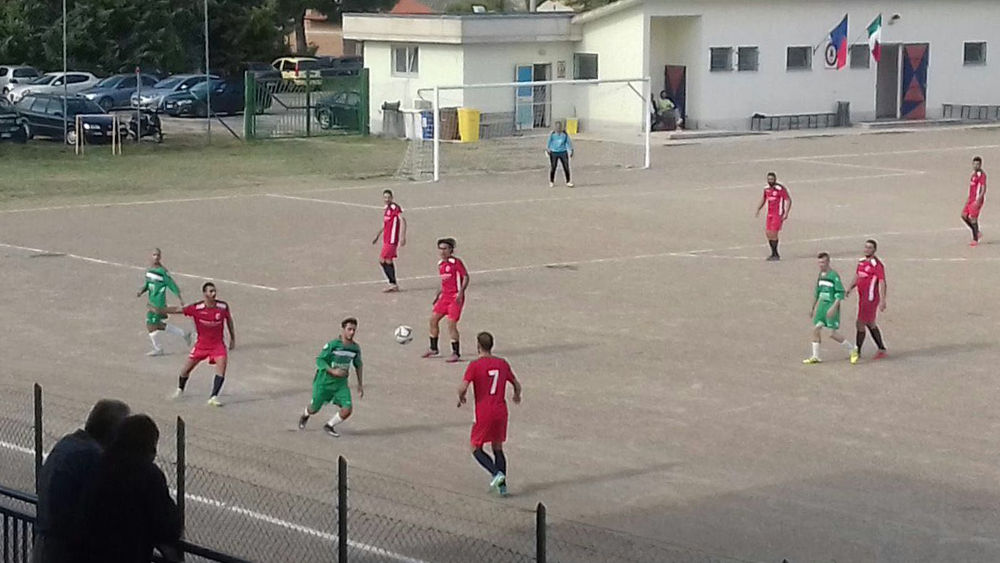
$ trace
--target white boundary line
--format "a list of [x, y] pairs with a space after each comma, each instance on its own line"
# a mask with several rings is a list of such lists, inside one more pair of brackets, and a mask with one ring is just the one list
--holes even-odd
[[891, 151], [879, 151], [869, 152], [812, 155], [775, 157], [737, 161], [731, 161], [716, 163], [721, 165], [750, 164], [815, 159], [850, 158], [912, 154], [966, 151], [1000, 148], [1000, 144], [991, 144], [989, 145], [975, 145], [948, 147], [940, 147], [916, 149], [907, 149]]
[[[558, 262], [529, 264], [527, 265], [469, 271], [469, 275], [481, 275], [546, 268], [598, 264], [671, 257], [686, 258], [712, 258], [751, 259], [742, 257], [732, 257], [712, 255], [708, 253], [755, 248], [764, 248], [764, 244], [750, 244], [716, 249], [701, 249], [686, 251], [671, 251], [667, 252]], [[956, 227], [944, 229], [905, 232], [895, 231], [879, 233], [865, 233], [787, 241], [782, 244], [800, 244], [861, 238], [942, 233], [965, 230], [965, 228]], [[297, 291], [351, 287], [385, 283], [384, 279], [301, 286], [285, 288], [286, 291]], [[421, 275], [398, 279], [401, 281], [416, 281], [439, 278], [437, 275]]]
[[[78, 260], [97, 264], [130, 269], [141, 271], [146, 271], [146, 267], [133, 265], [58, 251], [37, 248], [4, 243], [0, 243], [0, 247], [28, 251], [37, 253], [59, 255]], [[279, 288], [230, 280], [208, 276], [189, 274], [175, 271], [171, 271], [171, 275], [193, 279], [214, 281], [220, 283], [270, 291], [274, 292], [279, 290]]]
[[856, 169], [866, 169], [887, 172], [895, 172], [918, 175], [927, 173], [926, 171], [918, 170], [909, 170], [896, 168], [877, 166], [852, 164], [836, 162], [826, 162], [822, 160], [812, 159], [796, 159], [796, 162], [800, 162], [828, 166], [842, 167]]
[[264, 194], [255, 193], [253, 194], [234, 194], [219, 196], [214, 196], [172, 199], [152, 200], [144, 200], [117, 202], [75, 204], [55, 206], [31, 208], [11, 209], [1, 209], [0, 213], [7, 214], [61, 210], [94, 208], [109, 207], [119, 207], [164, 204], [208, 201], [258, 197]]
[[301, 201], [338, 205], [371, 209], [383, 210], [385, 206], [380, 206], [347, 202], [317, 198], [304, 197], [291, 195], [282, 194], [268, 193], [265, 197]]
[[[186, 493], [183, 497], [187, 500], [225, 510], [256, 520], [264, 522], [296, 532], [333, 542], [339, 540], [337, 535], [321, 531], [236, 505], [193, 494]], [[348, 545], [359, 550], [405, 563], [426, 563], [422, 560], [412, 558], [369, 544], [348, 539]], [[33, 456], [35, 452], [32, 448], [28, 448], [4, 441], [0, 441], [0, 447], [8, 450]], [[176, 497], [177, 490], [171, 487], [170, 492]], [[48, 455], [43, 454], [43, 459]]]

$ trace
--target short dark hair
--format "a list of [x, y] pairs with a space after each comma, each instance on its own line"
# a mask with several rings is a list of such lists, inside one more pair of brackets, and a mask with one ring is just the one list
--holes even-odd
[[216, 287], [214, 283], [212, 282], [207, 282], [202, 285], [202, 290], [203, 294], [209, 287], [215, 288]]
[[103, 447], [107, 447], [112, 441], [121, 424], [130, 413], [130, 407], [122, 401], [109, 399], [102, 399], [95, 404], [91, 410], [85, 424], [85, 431]]
[[484, 331], [477, 334], [477, 342], [480, 348], [484, 351], [488, 352], [492, 351], [494, 344], [494, 338], [492, 334], [488, 332]]
[[340, 327], [345, 328], [349, 325], [354, 325], [356, 328], [358, 325], [358, 321], [356, 318], [352, 317], [348, 317], [343, 320]]
[[982, 163], [982, 159], [980, 156], [976, 156], [973, 158], [973, 162], [977, 162]]
[[393, 196], [393, 193], [391, 189], [386, 189], [383, 191], [383, 195], [386, 195]]
[[442, 238], [437, 240], [437, 246], [444, 244], [448, 245], [452, 250], [454, 250], [456, 243], [455, 239], [450, 237], [446, 238]]
[[869, 243], [873, 245], [873, 246], [877, 251], [878, 244], [876, 240], [872, 239], [868, 239], [867, 241], [866, 239], [866, 244]]
[[817, 259], [831, 258], [829, 253], [824, 251], [819, 253], [818, 252]]
[[117, 434], [109, 449], [119, 455], [123, 454], [131, 456], [155, 457], [157, 445], [159, 437], [159, 431], [157, 425], [148, 415], [142, 414], [129, 416], [122, 421]]
[[767, 175], [768, 177], [773, 176], [776, 178], [778, 178], [777, 177], [776, 173], [772, 171], [773, 172], [768, 172]]

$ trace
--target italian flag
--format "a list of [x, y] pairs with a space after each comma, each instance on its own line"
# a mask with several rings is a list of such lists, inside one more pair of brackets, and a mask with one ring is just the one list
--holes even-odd
[[868, 41], [872, 55], [876, 62], [880, 61], [881, 49], [881, 44], [882, 16], [880, 13], [871, 23], [867, 28], [868, 37]]

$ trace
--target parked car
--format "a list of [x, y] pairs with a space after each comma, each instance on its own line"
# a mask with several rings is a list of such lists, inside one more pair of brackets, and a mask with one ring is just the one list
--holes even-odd
[[[169, 77], [153, 85], [151, 89], [131, 94], [130, 99], [130, 105], [134, 108], [138, 107], [143, 109], [162, 110], [164, 98], [172, 93], [185, 91], [197, 84], [206, 80], [206, 74], [178, 74]], [[219, 76], [209, 75], [214, 79]]]
[[282, 79], [297, 86], [306, 86], [307, 83], [315, 83], [318, 87], [322, 82], [320, 70], [319, 66], [315, 58], [309, 57], [281, 57], [272, 62], [272, 67], [281, 73]]
[[[18, 84], [9, 88], [7, 97], [12, 103], [16, 103], [24, 96], [28, 94], [40, 94], [49, 93], [58, 95], [67, 94], [72, 95], [95, 85], [99, 80], [96, 76], [88, 72], [71, 71], [66, 73], [60, 72], [47, 73], [28, 82]], [[64, 84], [64, 73], [65, 75], [65, 87]]]
[[[31, 93], [21, 98], [15, 107], [27, 126], [27, 138], [38, 136], [62, 139], [68, 144], [75, 144], [77, 139], [76, 117], [80, 116], [82, 132], [88, 142], [110, 140], [113, 132], [114, 117], [103, 110], [98, 104], [80, 96], [71, 96], [67, 97], [56, 95]], [[124, 138], [128, 133], [128, 126], [124, 123], [119, 123], [119, 134]], [[65, 122], [68, 131], [64, 134], [64, 102], [68, 118]]]
[[[230, 80], [212, 80], [211, 85], [211, 107], [213, 114], [219, 115], [224, 114], [229, 115], [243, 112], [245, 107], [245, 82], [240, 78]], [[179, 92], [166, 97], [164, 101], [164, 111], [172, 117], [188, 116], [206, 117], [207, 113], [206, 95], [208, 88], [208, 84], [203, 82], [184, 92]], [[260, 109], [265, 109], [270, 106], [271, 99], [270, 95], [263, 95], [261, 99]]]
[[114, 109], [129, 107], [132, 94], [137, 91], [137, 84], [141, 85], [140, 91], [152, 88], [158, 81], [155, 77], [148, 75], [140, 75], [138, 82], [135, 74], [118, 74], [103, 79], [93, 86], [80, 92], [80, 94], [90, 100], [95, 102], [107, 111]]
[[245, 72], [249, 71], [258, 83], [280, 82], [282, 79], [282, 73], [272, 65], [265, 62], [245, 62], [240, 65], [240, 78], [242, 78]]
[[317, 58], [317, 63], [320, 68], [320, 72], [322, 77], [357, 75], [363, 67], [363, 59], [359, 56], [350, 56], [338, 57], [322, 56]]
[[28, 132], [24, 125], [24, 119], [9, 102], [0, 97], [0, 140], [11, 140], [22, 143], [26, 141]]
[[33, 67], [22, 65], [0, 65], [0, 92], [4, 96], [6, 96], [10, 88], [17, 84], [23, 83], [39, 77], [43, 74]]
[[342, 128], [347, 129], [356, 129], [360, 126], [359, 119], [360, 111], [362, 111], [361, 94], [355, 91], [341, 91], [322, 98], [315, 103], [314, 114], [322, 129]]

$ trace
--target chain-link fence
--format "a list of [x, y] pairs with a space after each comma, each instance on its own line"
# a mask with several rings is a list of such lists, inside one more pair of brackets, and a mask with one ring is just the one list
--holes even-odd
[[[162, 436], [156, 462], [164, 471], [185, 518], [185, 541], [249, 561], [285, 563], [375, 562], [514, 563], [534, 561], [581, 562], [654, 562], [711, 563], [727, 561], [689, 549], [565, 519], [549, 518], [542, 503], [534, 509], [524, 509], [496, 500], [458, 494], [348, 465], [342, 457], [338, 464], [256, 444], [241, 443], [228, 436], [219, 436], [202, 430], [190, 431], [179, 417], [176, 421], [158, 421]], [[0, 485], [24, 491], [34, 491], [36, 440], [47, 453], [59, 438], [83, 426], [90, 406], [37, 388], [36, 392], [12, 389], [0, 395]], [[0, 495], [0, 504], [29, 512], [23, 504]], [[34, 424], [40, 414], [41, 426]]]

